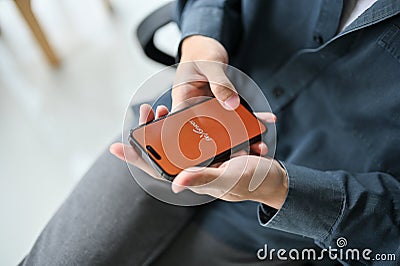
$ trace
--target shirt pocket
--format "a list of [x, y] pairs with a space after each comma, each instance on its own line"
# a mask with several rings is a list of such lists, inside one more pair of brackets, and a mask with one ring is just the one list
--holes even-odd
[[388, 53], [390, 53], [400, 64], [400, 27], [394, 24], [390, 26], [388, 30], [386, 30], [378, 40], [378, 45], [385, 49]]

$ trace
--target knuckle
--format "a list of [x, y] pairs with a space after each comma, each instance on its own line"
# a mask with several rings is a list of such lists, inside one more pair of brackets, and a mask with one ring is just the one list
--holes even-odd
[[219, 85], [215, 85], [211, 88], [214, 94], [220, 98], [221, 100], [225, 100], [227, 99], [234, 94], [234, 93], [233, 89], [229, 88], [229, 87], [224, 85], [218, 84]]

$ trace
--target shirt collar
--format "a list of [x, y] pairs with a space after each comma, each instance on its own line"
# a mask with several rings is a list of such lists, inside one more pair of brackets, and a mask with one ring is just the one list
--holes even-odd
[[363, 28], [389, 18], [396, 15], [400, 13], [400, 0], [379, 0], [363, 13], [348, 26], [344, 30], [341, 34], [358, 29]]

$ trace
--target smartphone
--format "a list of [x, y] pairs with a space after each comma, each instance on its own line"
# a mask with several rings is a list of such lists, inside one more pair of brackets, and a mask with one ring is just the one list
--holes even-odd
[[224, 109], [216, 98], [209, 98], [193, 105], [143, 125], [131, 130], [129, 138], [130, 145], [137, 147], [147, 155], [151, 160], [153, 166], [161, 176], [171, 181], [184, 169], [193, 166], [207, 166], [217, 162], [221, 162], [229, 159], [231, 154], [242, 149], [247, 149], [249, 145], [261, 140], [261, 135], [267, 131], [265, 125], [255, 116], [246, 102], [242, 99], [238, 108], [234, 110], [228, 110]]

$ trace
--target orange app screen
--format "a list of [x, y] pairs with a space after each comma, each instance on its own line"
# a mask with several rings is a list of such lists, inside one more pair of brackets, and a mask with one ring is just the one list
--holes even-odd
[[133, 131], [132, 136], [134, 140], [153, 160], [164, 172], [170, 176], [175, 176], [184, 169], [192, 166], [201, 165], [211, 161], [218, 155], [231, 150], [232, 148], [247, 142], [265, 132], [266, 128], [252, 113], [241, 104], [236, 110], [227, 110], [223, 108], [216, 98], [212, 98], [157, 120], [145, 125], [141, 126]]

